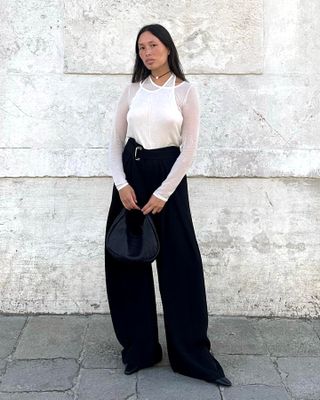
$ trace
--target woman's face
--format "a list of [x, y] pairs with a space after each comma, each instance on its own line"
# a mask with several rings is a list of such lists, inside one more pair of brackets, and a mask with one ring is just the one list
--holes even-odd
[[164, 67], [168, 68], [168, 60], [167, 62], [169, 52], [168, 48], [154, 35], [151, 32], [147, 31], [141, 34], [138, 40], [139, 55], [143, 62], [146, 67], [151, 70], [158, 70]]

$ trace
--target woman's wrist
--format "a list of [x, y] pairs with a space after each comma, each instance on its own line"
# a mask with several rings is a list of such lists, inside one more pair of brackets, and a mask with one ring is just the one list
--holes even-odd
[[168, 199], [168, 197], [165, 197], [161, 195], [156, 191], [152, 194], [159, 199], [165, 201], [165, 203]]
[[126, 186], [129, 185], [127, 181], [123, 183], [117, 185], [116, 183], [116, 186], [117, 190], [119, 191]]

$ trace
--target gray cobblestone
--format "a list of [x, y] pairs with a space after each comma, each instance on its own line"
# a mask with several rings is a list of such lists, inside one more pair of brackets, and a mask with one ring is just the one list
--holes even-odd
[[41, 358], [45, 359], [62, 357], [65, 358], [78, 358], [82, 347], [82, 336], [87, 322], [87, 318], [78, 316], [35, 316], [30, 318], [23, 332], [16, 350], [13, 357], [17, 359], [34, 359]]
[[204, 381], [187, 377], [173, 372], [168, 359], [163, 321], [163, 316], [159, 316], [159, 338], [165, 356], [162, 362], [153, 367], [141, 370], [137, 373], [129, 376], [125, 375], [121, 357], [121, 347], [115, 336], [110, 315], [102, 315], [80, 316], [62, 316], [52, 315], [30, 316], [25, 326], [26, 317], [8, 316], [0, 316], [0, 352], [0, 400], [181, 400], [196, 399], [207, 400], [320, 400], [320, 358], [319, 321], [290, 320], [283, 318], [265, 318], [225, 317], [221, 316], [209, 317], [208, 335], [212, 345], [212, 351], [222, 365], [227, 376], [233, 383], [233, 387], [220, 387]]
[[1, 316], [0, 331], [0, 358], [4, 358], [8, 356], [13, 350], [17, 340], [24, 325], [27, 317], [11, 316]]
[[277, 360], [278, 366], [286, 386], [293, 395], [298, 399], [319, 400], [320, 398], [320, 357], [284, 357]]
[[294, 356], [303, 355], [305, 356], [310, 355], [320, 355], [320, 342], [319, 338], [310, 324], [302, 320], [278, 319], [273, 320], [267, 319], [262, 319], [257, 322], [257, 325], [266, 344], [272, 356], [283, 356], [290, 355]]
[[79, 391], [78, 400], [136, 400], [136, 379], [135, 375], [130, 375], [128, 376], [124, 375], [122, 370], [116, 369], [85, 369], [81, 371], [80, 378]]
[[35, 392], [29, 392], [27, 393], [0, 393], [0, 400], [71, 400], [75, 399], [73, 393], [69, 392], [64, 393], [50, 392], [41, 392], [43, 393]]
[[291, 398], [283, 387], [279, 387], [256, 385], [251, 385], [247, 386], [236, 386], [228, 388], [223, 390], [223, 400], [291, 400]]
[[311, 323], [313, 326], [319, 338], [320, 338], [320, 319], [316, 320], [312, 320]]
[[[194, 400], [198, 399], [205, 400], [221, 400], [219, 389], [216, 385], [197, 379], [190, 378], [186, 376], [172, 372], [172, 370], [168, 367], [160, 367], [154, 369], [150, 368], [139, 371], [138, 376], [139, 400]], [[159, 382], [162, 382], [161, 390], [155, 390], [155, 388], [159, 387]]]
[[234, 385], [262, 385], [281, 386], [281, 379], [277, 371], [269, 357], [264, 355], [219, 355], [219, 360], [223, 366], [225, 371], [228, 371], [228, 378], [232, 381]]
[[224, 317], [226, 318], [212, 317], [209, 320], [209, 324], [208, 333], [212, 343], [212, 352], [215, 354], [266, 354], [266, 347], [259, 332], [255, 327], [255, 320], [242, 317], [234, 318]]
[[8, 363], [7, 369], [1, 380], [0, 387], [0, 392], [51, 391], [64, 391], [72, 388], [74, 379], [78, 371], [78, 365], [75, 360], [70, 360], [56, 359], [54, 360], [21, 360]]
[[0, 360], [0, 376], [3, 375], [4, 371], [5, 373], [6, 360]]
[[84, 346], [83, 359], [83, 366], [86, 368], [122, 368], [123, 366], [121, 355], [121, 348], [115, 336], [110, 315], [103, 315], [99, 316], [91, 316]]

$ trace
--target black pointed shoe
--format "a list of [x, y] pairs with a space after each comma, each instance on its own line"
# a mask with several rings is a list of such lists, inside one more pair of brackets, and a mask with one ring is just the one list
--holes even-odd
[[139, 371], [141, 369], [148, 368], [153, 366], [158, 363], [162, 360], [162, 350], [158, 355], [157, 357], [152, 363], [141, 366], [138, 366], [134, 364], [126, 363], [126, 366], [124, 372], [127, 375], [129, 375]]
[[214, 382], [215, 384], [225, 386], [232, 386], [232, 384], [229, 379], [225, 377], [223, 377], [216, 379]]
[[140, 368], [134, 365], [127, 364], [125, 368], [124, 374], [129, 375], [134, 373], [138, 371], [139, 371]]

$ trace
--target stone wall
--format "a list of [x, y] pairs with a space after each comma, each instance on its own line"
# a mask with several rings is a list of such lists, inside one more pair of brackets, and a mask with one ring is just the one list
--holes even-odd
[[[0, 255], [0, 312], [18, 312], [87, 313], [108, 311], [105, 287], [103, 255], [104, 231], [112, 184], [109, 174], [107, 152], [115, 105], [132, 71], [136, 33], [142, 25], [155, 22], [163, 24], [172, 33], [188, 80], [197, 85], [201, 100], [201, 131], [198, 156], [189, 174], [190, 197], [195, 226], [203, 258], [210, 314], [315, 317], [320, 315], [320, 244], [318, 232], [320, 203], [320, 85], [319, 64], [320, 2], [309, 0], [307, 5], [299, 0], [255, 0], [162, 2], [92, 1], [33, 0], [29, 2], [3, 0], [0, 4]], [[157, 289], [158, 311], [162, 313], [160, 297]]]

